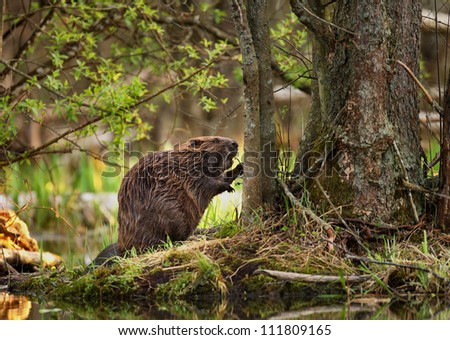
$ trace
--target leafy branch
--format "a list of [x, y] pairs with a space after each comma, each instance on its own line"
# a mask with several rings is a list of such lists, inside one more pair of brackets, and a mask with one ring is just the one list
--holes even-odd
[[[100, 111], [106, 115], [98, 116], [88, 120], [82, 124], [67, 130], [38, 147], [32, 150], [28, 150], [13, 158], [4, 161], [0, 161], [0, 167], [6, 166], [22, 160], [31, 158], [37, 155], [42, 154], [42, 150], [46, 149], [63, 139], [73, 134], [101, 121], [101, 120], [105, 118], [108, 111], [101, 107], [95, 106], [95, 110]], [[197, 70], [191, 74], [183, 78], [178, 81], [167, 86], [155, 93], [144, 98], [127, 108], [129, 111], [145, 103], [154, 99], [164, 93], [190, 80], [198, 74], [212, 66], [219, 59], [215, 59]], [[60, 98], [71, 100], [73, 100], [59, 93], [44, 85], [43, 86], [46, 90]], [[7, 63], [2, 60], [0, 60], [2, 64], [25, 77], [30, 78], [28, 75], [12, 67]], [[81, 102], [74, 102], [80, 106], [88, 107], [92, 109], [92, 106]]]

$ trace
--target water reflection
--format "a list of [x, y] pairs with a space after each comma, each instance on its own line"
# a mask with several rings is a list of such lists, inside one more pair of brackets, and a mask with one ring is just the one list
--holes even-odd
[[27, 297], [23, 296], [18, 296], [14, 295], [4, 292], [2, 292], [0, 296], [0, 319], [5, 320], [24, 320], [29, 318], [32, 307], [32, 303]]
[[404, 301], [382, 298], [362, 299], [349, 303], [331, 303], [325, 299], [313, 301], [303, 301], [299, 299], [291, 298], [284, 300], [257, 299], [250, 301], [235, 301], [231, 303], [224, 301], [197, 301], [193, 303], [178, 301], [159, 304], [142, 300], [138, 303], [123, 302], [118, 305], [104, 305], [96, 306], [67, 304], [42, 301], [38, 303], [26, 297], [2, 292], [0, 298], [0, 319], [16, 320], [31, 319], [262, 319], [283, 320], [290, 319], [329, 320], [349, 319], [353, 320], [370, 319], [435, 319], [446, 320], [450, 319], [450, 302], [446, 299], [433, 298], [429, 300], [417, 299]]

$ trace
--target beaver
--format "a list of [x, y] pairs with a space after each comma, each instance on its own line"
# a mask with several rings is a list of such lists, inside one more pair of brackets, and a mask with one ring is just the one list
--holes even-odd
[[173, 241], [182, 241], [191, 236], [199, 223], [205, 210], [214, 196], [226, 191], [230, 192], [234, 191], [231, 183], [244, 172], [241, 164], [230, 170], [238, 150], [238, 143], [232, 139], [218, 136], [204, 136], [190, 139], [172, 151], [163, 151], [150, 153], [142, 158], [128, 172], [123, 179], [118, 195], [119, 208], [118, 213], [119, 233], [118, 242], [111, 245], [104, 249], [93, 262], [94, 267], [102, 264], [113, 256], [123, 256], [126, 251], [134, 248], [140, 253], [165, 241], [169, 238]]

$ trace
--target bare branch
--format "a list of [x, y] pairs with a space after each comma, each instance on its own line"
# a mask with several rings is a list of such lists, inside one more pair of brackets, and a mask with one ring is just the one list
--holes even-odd
[[182, 25], [195, 26], [205, 30], [205, 31], [219, 39], [224, 40], [234, 46], [238, 46], [236, 39], [236, 37], [222, 30], [209, 22], [202, 20], [201, 16], [191, 16], [181, 17], [183, 16], [175, 17], [163, 17], [152, 17], [151, 20], [161, 24], [173, 24], [173, 23]]
[[417, 78], [412, 71], [407, 65], [402, 62], [398, 60], [395, 61], [404, 68], [413, 80], [419, 87], [424, 94], [426, 98], [428, 103], [442, 116], [444, 111], [442, 107], [435, 101], [432, 98], [428, 92], [425, 88]]
[[254, 271], [254, 275], [261, 274], [266, 275], [274, 278], [286, 281], [291, 281], [309, 283], [341, 283], [343, 279], [348, 283], [361, 283], [367, 281], [373, 277], [370, 275], [345, 275], [341, 276], [323, 275], [301, 274], [301, 273], [278, 271], [276, 270], [258, 269]]
[[211, 66], [216, 63], [219, 59], [214, 59], [209, 63], [200, 68], [191, 74], [180, 80], [174, 83], [167, 86], [154, 94], [151, 95], [139, 101], [131, 106], [131, 108], [134, 108], [140, 105], [153, 99], [163, 93], [188, 81], [192, 78], [198, 74]]
[[22, 57], [26, 52], [27, 50], [31, 45], [39, 36], [43, 32], [43, 28], [53, 16], [54, 14], [54, 9], [52, 6], [49, 11], [45, 17], [40, 21], [38, 25], [37, 25], [29, 19], [30, 18], [25, 17], [27, 21], [29, 21], [36, 28], [32, 33], [30, 37], [27, 40], [19, 49], [14, 57], [14, 62], [11, 66], [16, 67]]
[[442, 280], [447, 283], [450, 283], [450, 280], [427, 268], [420, 267], [420, 266], [404, 264], [396, 263], [388, 261], [379, 261], [364, 257], [353, 255], [348, 254], [344, 256], [346, 257], [346, 258], [363, 262], [372, 263], [376, 264], [392, 266], [401, 268], [412, 269], [421, 271], [426, 272], [431, 274], [435, 277]]
[[5, 262], [12, 266], [14, 265], [19, 266], [27, 265], [38, 266], [42, 265], [51, 267], [59, 265], [62, 261], [61, 257], [52, 253], [48, 252], [30, 251], [20, 250], [2, 249], [2, 255], [3, 261], [0, 260], [0, 269], [5, 270], [4, 264]]
[[84, 123], [73, 128], [67, 130], [63, 133], [52, 139], [43, 144], [35, 149], [24, 152], [12, 159], [0, 162], [0, 168], [22, 160], [27, 159], [42, 153], [43, 150], [56, 143], [67, 136], [83, 129], [99, 121], [105, 117], [99, 116], [87, 121]]

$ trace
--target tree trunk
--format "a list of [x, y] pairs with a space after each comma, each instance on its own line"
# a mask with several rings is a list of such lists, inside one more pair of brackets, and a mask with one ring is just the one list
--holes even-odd
[[242, 0], [230, 0], [231, 13], [238, 36], [242, 58], [244, 81], [244, 110], [245, 114], [244, 125], [244, 167], [243, 190], [243, 205], [242, 209], [244, 215], [250, 214], [262, 204], [262, 182], [259, 173], [261, 168], [260, 149], [261, 151], [260, 136], [260, 119], [259, 96], [259, 73], [257, 60], [251, 32], [249, 27], [246, 8]]
[[275, 202], [277, 195], [276, 179], [277, 155], [275, 143], [276, 141], [276, 133], [274, 120], [275, 108], [273, 90], [271, 62], [271, 50], [270, 35], [267, 17], [267, 0], [248, 0], [247, 3], [249, 24], [252, 35], [255, 52], [258, 64], [259, 82], [259, 101], [260, 117], [261, 159], [262, 193], [262, 202], [270, 204]]
[[[302, 23], [311, 31], [313, 38], [313, 63], [316, 80], [312, 85], [312, 106], [306, 132], [299, 149], [295, 173], [307, 177], [306, 186], [310, 191], [313, 202], [329, 208], [329, 201], [335, 206], [342, 206], [342, 215], [355, 216], [368, 220], [399, 221], [410, 220], [414, 210], [421, 208], [421, 201], [408, 199], [407, 193], [400, 185], [406, 174], [409, 180], [417, 185], [421, 180], [421, 148], [419, 139], [418, 96], [415, 83], [402, 68], [398, 67], [396, 61], [401, 60], [417, 74], [418, 70], [421, 9], [418, 0], [395, 1], [385, 0], [350, 0], [343, 2], [291, 0], [292, 9]], [[406, 170], [402, 171], [402, 162]]]
[[243, 195], [243, 211], [244, 215], [250, 214], [264, 203], [272, 203], [276, 196], [276, 163], [277, 159], [275, 151], [275, 129], [273, 118], [275, 112], [271, 68], [270, 39], [266, 13], [267, 9], [267, 0], [248, 0], [246, 7], [243, 0], [230, 0], [231, 13], [238, 36], [242, 58], [244, 81], [245, 122], [244, 131], [244, 172]]
[[437, 221], [440, 226], [450, 226], [450, 199], [447, 198], [450, 196], [450, 78], [448, 78], [447, 88], [445, 98], [445, 102], [442, 132], [441, 149], [440, 172], [440, 184], [439, 193], [442, 195], [439, 199], [438, 208]]

